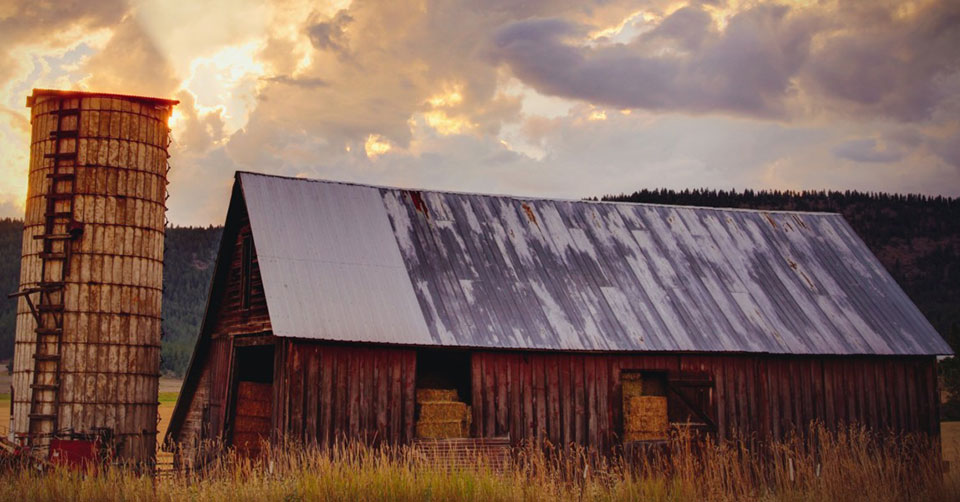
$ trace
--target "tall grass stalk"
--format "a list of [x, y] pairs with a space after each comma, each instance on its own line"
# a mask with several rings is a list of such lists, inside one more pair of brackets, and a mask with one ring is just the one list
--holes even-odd
[[290, 444], [270, 447], [256, 460], [238, 457], [233, 451], [219, 456], [199, 470], [152, 476], [117, 467], [102, 468], [95, 474], [60, 468], [41, 472], [33, 468], [9, 466], [0, 471], [0, 500], [29, 500], [217, 502], [328, 500], [332, 501], [427, 500], [452, 501], [616, 500], [671, 501], [701, 500], [714, 501], [869, 501], [960, 500], [960, 476], [955, 468], [945, 473], [939, 457], [939, 446], [919, 436], [876, 434], [855, 426], [833, 433], [817, 426], [810, 434], [767, 445], [745, 440], [710, 442], [695, 441], [686, 433], [675, 434], [665, 447], [638, 454], [603, 457], [582, 449], [526, 446], [516, 450], [509, 465], [492, 465], [479, 460], [472, 466], [455, 469], [434, 463], [415, 447], [369, 447], [356, 443], [340, 443], [327, 450]]

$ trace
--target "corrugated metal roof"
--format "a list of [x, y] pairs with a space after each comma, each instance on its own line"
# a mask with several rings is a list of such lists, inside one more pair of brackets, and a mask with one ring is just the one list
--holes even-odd
[[634, 204], [620, 204], [406, 190], [240, 173], [274, 332], [277, 336], [403, 344], [552, 350], [744, 352], [812, 354], [949, 354], [949, 347], [839, 214], [776, 212]]

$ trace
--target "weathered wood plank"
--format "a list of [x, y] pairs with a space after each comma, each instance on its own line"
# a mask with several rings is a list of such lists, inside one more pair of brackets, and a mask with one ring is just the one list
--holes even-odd
[[534, 435], [538, 443], [542, 442], [547, 431], [546, 414], [547, 405], [546, 400], [545, 367], [543, 355], [538, 354], [531, 357], [532, 361], [532, 373], [534, 392], [534, 406], [536, 415]]
[[412, 350], [405, 353], [404, 361], [403, 390], [404, 416], [403, 417], [403, 440], [408, 443], [413, 440], [414, 433], [415, 413], [415, 387], [416, 365], [416, 354]]
[[494, 373], [496, 357], [494, 354], [486, 354], [482, 361], [484, 396], [484, 437], [492, 437], [496, 435], [496, 416], [497, 412], [496, 405], [496, 381]]
[[388, 414], [392, 411], [390, 410], [389, 395], [390, 387], [389, 374], [391, 365], [388, 358], [389, 352], [377, 352], [376, 359], [372, 359], [379, 372], [375, 380], [371, 374], [371, 386], [375, 390], [376, 400], [376, 423], [374, 432], [377, 441], [383, 440], [387, 437], [388, 419]]
[[390, 388], [389, 397], [387, 407], [390, 417], [386, 439], [392, 443], [398, 443], [402, 441], [402, 420], [403, 416], [402, 395], [402, 359], [403, 353], [390, 350], [389, 355], [391, 360], [389, 380]]
[[584, 362], [584, 386], [586, 393], [586, 402], [585, 413], [587, 432], [586, 439], [589, 446], [595, 447], [599, 444], [598, 429], [596, 379], [596, 361], [594, 356], [586, 356]]
[[484, 353], [480, 352], [474, 352], [471, 356], [471, 382], [472, 422], [471, 427], [473, 437], [484, 437], [484, 405], [483, 400], [484, 392], [483, 363]]
[[306, 440], [311, 444], [317, 444], [319, 400], [319, 346], [307, 346], [307, 374], [304, 389], [307, 395], [305, 415], [306, 413]]
[[574, 391], [574, 419], [575, 429], [574, 440], [576, 444], [581, 445], [586, 444], [586, 412], [584, 364], [584, 358], [580, 357], [574, 357], [572, 363], [572, 384]]
[[571, 355], [560, 355], [558, 382], [560, 394], [561, 414], [561, 424], [562, 430], [561, 439], [565, 447], [568, 447], [574, 439], [573, 432], [573, 395], [571, 391]]
[[503, 357], [495, 357], [496, 400], [496, 419], [495, 436], [501, 436], [507, 434], [509, 431], [508, 414], [509, 410], [507, 383], [509, 376], [508, 360]]
[[548, 406], [547, 415], [548, 432], [547, 437], [553, 445], [559, 445], [561, 441], [560, 397], [559, 394], [560, 389], [559, 380], [559, 364], [557, 355], [548, 355], [545, 362], [546, 380], [547, 402]]

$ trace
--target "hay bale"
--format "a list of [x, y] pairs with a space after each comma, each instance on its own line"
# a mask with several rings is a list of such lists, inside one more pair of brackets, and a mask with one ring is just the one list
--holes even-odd
[[421, 404], [426, 402], [441, 401], [459, 401], [458, 392], [454, 389], [416, 389], [416, 401]]
[[642, 379], [640, 373], [625, 373], [621, 375], [621, 382], [624, 408], [626, 408], [629, 398], [643, 395]]
[[428, 421], [420, 420], [416, 424], [416, 435], [418, 438], [435, 439], [442, 439], [463, 437], [463, 426], [464, 422], [461, 420], [432, 420]]
[[624, 431], [623, 442], [649, 441], [666, 440], [666, 435], [657, 433], [638, 431]]
[[428, 401], [420, 404], [420, 420], [429, 421], [442, 420], [440, 421], [452, 420], [465, 421], [467, 416], [467, 404], [455, 401]]
[[631, 436], [647, 436], [654, 435], [658, 438], [666, 437], [668, 428], [667, 401], [666, 397], [660, 396], [635, 396], [624, 397], [625, 401], [623, 418], [625, 439]]

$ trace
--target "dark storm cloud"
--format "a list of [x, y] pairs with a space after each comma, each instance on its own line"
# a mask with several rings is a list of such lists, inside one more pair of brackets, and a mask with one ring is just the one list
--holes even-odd
[[781, 5], [759, 5], [733, 15], [723, 30], [717, 29], [709, 13], [697, 6], [682, 7], [627, 44], [583, 43], [583, 28], [561, 19], [522, 20], [502, 27], [494, 36], [494, 57], [508, 66], [516, 76], [543, 93], [617, 107], [704, 113], [728, 112], [759, 117], [785, 117], [792, 98], [802, 93], [821, 100], [812, 107], [847, 113], [886, 116], [905, 121], [922, 120], [958, 91], [955, 80], [945, 78], [959, 71], [960, 50], [960, 2], [930, 3], [907, 15], [895, 15], [895, 6], [842, 4], [834, 10], [796, 9]]
[[910, 17], [898, 18], [882, 6], [868, 7], [850, 14], [863, 24], [827, 38], [810, 59], [807, 81], [824, 96], [845, 102], [858, 111], [865, 110], [907, 121], [926, 119], [945, 98], [956, 94], [958, 89], [947, 86], [943, 79], [960, 68], [960, 1], [932, 3]]
[[576, 44], [565, 37], [582, 31], [578, 27], [557, 19], [519, 21], [502, 28], [495, 38], [494, 56], [507, 64], [518, 77], [541, 92], [618, 107], [702, 112], [723, 111], [759, 116], [774, 116], [782, 113], [783, 99], [793, 92], [791, 80], [806, 59], [811, 36], [818, 23], [816, 18], [793, 13], [783, 6], [759, 6], [734, 16], [723, 33], [713, 31], [709, 16], [702, 10], [692, 7], [681, 9], [669, 16], [656, 28], [628, 44], [611, 44], [594, 47]]

